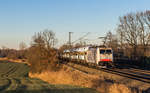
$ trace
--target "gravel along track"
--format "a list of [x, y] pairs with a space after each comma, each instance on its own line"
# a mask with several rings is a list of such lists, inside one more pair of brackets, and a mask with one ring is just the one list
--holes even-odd
[[39, 79], [33, 78], [29, 78], [28, 75], [30, 68], [27, 64], [19, 63], [10, 62], [4, 61], [0, 61], [0, 93], [97, 93], [96, 90], [88, 88], [78, 87], [79, 86], [63, 85], [56, 85], [48, 84], [48, 83], [43, 81]]

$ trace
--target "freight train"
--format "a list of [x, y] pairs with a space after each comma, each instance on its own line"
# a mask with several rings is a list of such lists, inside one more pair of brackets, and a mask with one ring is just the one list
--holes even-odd
[[80, 62], [84, 63], [93, 64], [99, 66], [114, 67], [113, 56], [113, 52], [112, 48], [105, 47], [99, 46], [87, 46], [85, 47], [73, 48], [64, 50], [62, 54], [61, 55], [61, 59], [69, 61], [79, 62], [82, 63]]

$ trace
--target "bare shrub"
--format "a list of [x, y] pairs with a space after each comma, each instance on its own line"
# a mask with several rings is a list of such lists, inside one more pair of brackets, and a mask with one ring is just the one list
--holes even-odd
[[54, 46], [56, 42], [55, 35], [52, 31], [46, 30], [42, 31], [44, 32], [40, 32], [36, 34], [33, 36], [33, 40], [31, 46], [28, 50], [28, 55], [27, 53], [28, 57], [27, 56], [28, 60], [28, 61], [31, 66], [31, 72], [38, 72], [40, 73], [45, 70], [57, 70], [59, 68], [57, 56], [57, 51], [54, 47]]

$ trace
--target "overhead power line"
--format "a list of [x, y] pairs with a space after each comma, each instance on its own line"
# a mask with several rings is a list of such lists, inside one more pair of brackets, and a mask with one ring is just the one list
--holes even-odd
[[72, 44], [83, 39], [85, 37], [91, 33], [89, 32], [87, 33], [83, 36], [76, 40], [72, 42]]

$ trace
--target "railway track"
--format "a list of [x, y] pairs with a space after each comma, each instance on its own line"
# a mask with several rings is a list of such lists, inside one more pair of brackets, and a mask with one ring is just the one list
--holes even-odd
[[118, 75], [129, 78], [140, 81], [147, 83], [150, 83], [150, 74], [141, 73], [136, 71], [137, 72], [133, 71], [126, 70], [114, 69], [110, 69], [107, 68], [103, 69], [99, 69], [104, 71], [107, 72]]
[[[113, 74], [121, 76], [132, 79], [140, 81], [147, 83], [150, 83], [150, 71], [137, 69], [133, 68], [127, 69], [122, 69], [114, 68], [116, 69], [111, 68], [107, 68], [95, 67], [91, 67], [83, 65], [82, 66], [88, 67], [93, 69], [102, 71]], [[68, 64], [64, 64], [66, 65], [80, 71], [86, 73], [91, 73], [87, 71], [73, 66]], [[77, 63], [71, 63], [73, 64], [77, 64]], [[80, 64], [78, 64], [78, 65], [82, 65]]]

